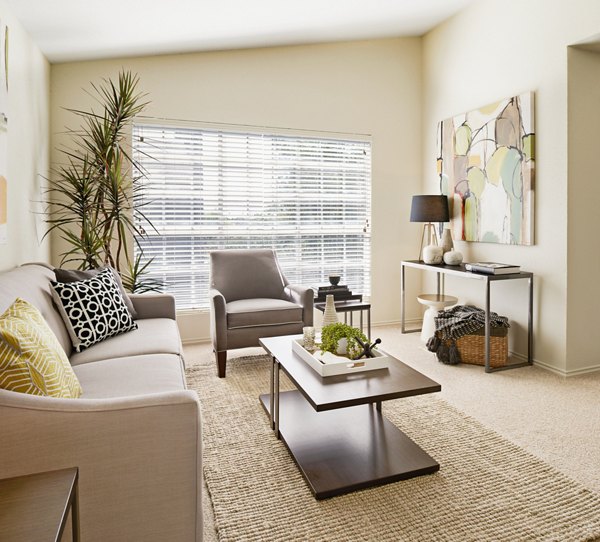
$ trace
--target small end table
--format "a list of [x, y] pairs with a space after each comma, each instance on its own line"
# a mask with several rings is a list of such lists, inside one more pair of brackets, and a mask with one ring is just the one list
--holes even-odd
[[[370, 341], [371, 337], [371, 304], [362, 301], [362, 294], [359, 299], [347, 300], [335, 300], [334, 302], [336, 311], [339, 312], [344, 313], [344, 323], [349, 323], [352, 327], [353, 323], [353, 312], [358, 311], [360, 312], [360, 330], [364, 332], [363, 311], [366, 311], [367, 315], [367, 336]], [[315, 303], [314, 308], [324, 313], [326, 304], [324, 303]]]
[[421, 340], [426, 343], [435, 333], [435, 318], [440, 310], [442, 310], [446, 307], [454, 305], [458, 302], [458, 298], [453, 296], [438, 294], [420, 294], [417, 298], [418, 302], [428, 307], [424, 314], [421, 335]]
[[69, 510], [71, 511], [73, 542], [79, 542], [78, 467], [45, 472], [0, 480], [0, 539], [14, 542], [58, 542], [62, 537], [67, 521]]

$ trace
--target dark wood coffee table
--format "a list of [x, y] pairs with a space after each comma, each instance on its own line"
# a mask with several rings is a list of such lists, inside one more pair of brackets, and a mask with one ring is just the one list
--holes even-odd
[[[260, 343], [272, 358], [270, 394], [261, 395], [260, 399], [270, 417], [271, 425], [277, 437], [283, 440], [316, 498], [322, 499], [369, 487], [436, 472], [440, 465], [385, 417], [380, 410], [382, 401], [441, 391], [441, 385], [394, 358], [390, 368], [347, 375], [322, 377], [292, 351], [291, 340], [297, 335], [260, 339]], [[279, 372], [281, 368], [298, 389], [279, 393]]]

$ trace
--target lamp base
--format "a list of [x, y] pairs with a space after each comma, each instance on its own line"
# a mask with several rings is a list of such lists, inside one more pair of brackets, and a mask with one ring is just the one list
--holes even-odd
[[[422, 233], [420, 249], [419, 256], [419, 262], [423, 262], [423, 247], [432, 244], [438, 245], [439, 241], [436, 230], [435, 225], [430, 222], [424, 224]], [[426, 238], [427, 240], [427, 245], [423, 245]], [[427, 237], [425, 236], [427, 231]]]

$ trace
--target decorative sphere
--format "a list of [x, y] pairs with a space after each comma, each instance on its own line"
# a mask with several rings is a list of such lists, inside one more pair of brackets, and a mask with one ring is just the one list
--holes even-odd
[[462, 263], [463, 257], [461, 253], [457, 251], [453, 250], [452, 251], [446, 252], [443, 256], [444, 263], [448, 265], [458, 265]]
[[423, 259], [424, 263], [436, 265], [441, 263], [443, 258], [443, 248], [435, 245], [429, 245], [423, 248]]

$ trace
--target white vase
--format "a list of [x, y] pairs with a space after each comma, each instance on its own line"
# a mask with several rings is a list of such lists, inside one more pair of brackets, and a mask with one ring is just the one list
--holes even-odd
[[337, 354], [340, 355], [346, 355], [347, 353], [347, 349], [348, 343], [347, 338], [343, 337], [344, 338], [339, 339], [337, 346]]
[[463, 257], [461, 253], [457, 251], [453, 250], [450, 251], [445, 253], [443, 257], [444, 262], [448, 265], [458, 265], [462, 263]]
[[441, 263], [443, 258], [443, 251], [441, 247], [434, 245], [427, 245], [423, 250], [423, 259], [424, 263], [436, 265]]
[[326, 302], [325, 309], [323, 317], [323, 327], [333, 324], [338, 323], [339, 319], [337, 313], [335, 309], [334, 296], [332, 295], [326, 295]]
[[443, 250], [444, 254], [448, 252], [453, 250], [454, 246], [451, 232], [450, 228], [444, 228], [441, 239], [439, 245]]

